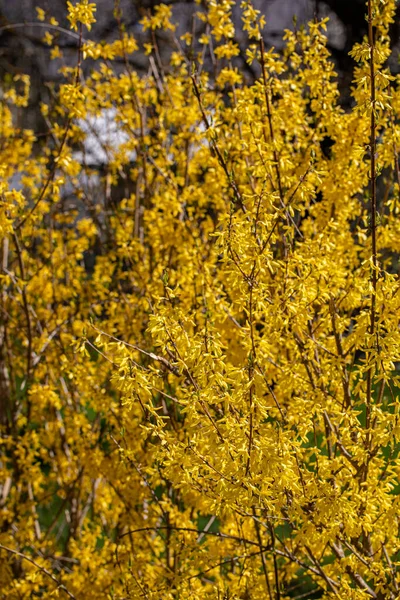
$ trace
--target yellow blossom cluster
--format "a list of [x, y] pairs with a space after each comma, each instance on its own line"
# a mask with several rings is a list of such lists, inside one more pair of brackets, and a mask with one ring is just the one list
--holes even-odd
[[[235, 62], [238, 52], [231, 0], [208, 0], [199, 4], [192, 34], [177, 40], [171, 7], [161, 5], [143, 18], [149, 67], [143, 75], [133, 70], [127, 56], [139, 48], [117, 11], [121, 37], [107, 45], [80, 38], [75, 65], [65, 65], [54, 51], [65, 79], [41, 111], [49, 133], [40, 136], [18, 127], [18, 113], [29, 103], [28, 79], [4, 80], [0, 106], [0, 308], [0, 596], [12, 600], [70, 598], [78, 600], [173, 599], [287, 600], [300, 598], [396, 600], [400, 586], [400, 423], [399, 378], [400, 348], [399, 215], [400, 79], [389, 71], [389, 27], [394, 19], [396, 0], [369, 0], [366, 6], [369, 35], [351, 51], [355, 62], [352, 109], [343, 109], [325, 34], [326, 20], [286, 33], [283, 53], [263, 47], [263, 18], [249, 1], [241, 3], [243, 32], [248, 36], [247, 57], [260, 76], [248, 83]], [[91, 28], [96, 5], [85, 0], [67, 4], [71, 29]], [[158, 33], [174, 42], [174, 53], [161, 53]], [[87, 57], [93, 70], [81, 68]]]
[[69, 1], [67, 2], [68, 18], [72, 29], [78, 30], [78, 23], [85, 25], [88, 30], [90, 30], [92, 25], [96, 21], [94, 15], [96, 8], [96, 3], [89, 3], [88, 0], [79, 0], [74, 4]]

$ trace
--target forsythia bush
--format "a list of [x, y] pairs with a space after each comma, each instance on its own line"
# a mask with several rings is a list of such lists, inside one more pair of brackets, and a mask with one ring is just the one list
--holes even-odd
[[[160, 5], [142, 20], [150, 71], [142, 76], [132, 70], [129, 58], [139, 45], [126, 29], [117, 3], [115, 13], [121, 37], [109, 44], [89, 41], [96, 5], [81, 0], [67, 3], [71, 32], [78, 45], [76, 63], [68, 65], [57, 43], [58, 23], [39, 9], [38, 16], [65, 80], [41, 109], [48, 132], [40, 137], [18, 127], [20, 113], [29, 104], [29, 81], [23, 75], [3, 83], [0, 120], [1, 262], [0, 375], [1, 461], [0, 597], [12, 600], [33, 598], [120, 599], [244, 599], [335, 598], [353, 600], [398, 598], [400, 582], [400, 473], [399, 328], [400, 176], [397, 151], [400, 143], [400, 80], [388, 71], [389, 32], [396, 0], [368, 1], [369, 37], [354, 48], [353, 108], [342, 109], [322, 22], [287, 33], [283, 55], [262, 46], [263, 18], [247, 0], [241, 3], [244, 33], [248, 36], [247, 59], [260, 76], [249, 84], [235, 65], [239, 50], [231, 17], [233, 0], [208, 0], [200, 4], [195, 22], [203, 34], [178, 37], [169, 6]], [[162, 38], [174, 44], [168, 62], [158, 46]]]

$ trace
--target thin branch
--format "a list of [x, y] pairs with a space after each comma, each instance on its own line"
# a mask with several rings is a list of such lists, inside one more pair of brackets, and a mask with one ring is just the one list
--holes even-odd
[[[243, 213], [247, 212], [246, 208], [244, 204], [242, 196], [240, 192], [236, 183], [233, 178], [232, 173], [230, 173], [228, 167], [224, 158], [215, 140], [216, 139], [211, 139], [211, 145], [226, 176], [228, 180], [230, 186], [234, 193], [235, 198]], [[203, 121], [207, 131], [211, 129], [209, 121], [205, 113], [203, 105], [201, 100], [201, 96], [200, 92], [195, 76], [191, 76], [195, 96], [198, 102]]]
[[63, 590], [68, 596], [74, 600], [77, 600], [75, 596], [67, 589], [65, 585], [60, 582], [52, 573], [45, 568], [41, 566], [34, 560], [30, 557], [20, 552], [3, 545], [4, 544], [0, 544], [0, 548], [11, 554], [18, 556], [23, 559], [29, 562], [46, 575], [57, 585], [59, 589]]
[[[0, 27], [0, 33], [4, 31], [17, 29], [29, 27], [35, 27], [49, 29], [63, 33], [70, 36], [79, 41], [80, 38], [79, 34], [73, 32], [65, 28], [47, 23], [29, 22], [25, 22], [23, 23], [16, 23], [7, 25]], [[91, 41], [82, 38], [82, 41], [87, 42]]]
[[[372, 263], [372, 273], [371, 277], [372, 289], [370, 311], [370, 331], [371, 339], [375, 332], [376, 310], [377, 272], [378, 267], [377, 256], [376, 221], [377, 201], [376, 180], [377, 176], [376, 171], [376, 117], [375, 113], [376, 105], [375, 72], [374, 56], [375, 52], [373, 21], [372, 0], [368, 0], [368, 38], [370, 50], [370, 101], [371, 105], [370, 128], [370, 151], [371, 155], [370, 172], [370, 209], [371, 235]], [[367, 374], [366, 424], [367, 436], [367, 443], [370, 443], [369, 430], [371, 423], [372, 383], [373, 368], [369, 366]]]

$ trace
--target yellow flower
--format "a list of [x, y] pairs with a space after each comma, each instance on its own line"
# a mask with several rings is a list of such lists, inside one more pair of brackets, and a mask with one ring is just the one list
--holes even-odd
[[86, 26], [89, 31], [91, 28], [92, 24], [96, 22], [94, 15], [97, 6], [93, 3], [91, 3], [87, 0], [78, 0], [77, 4], [73, 5], [70, 1], [67, 2], [68, 16], [72, 29], [78, 30], [78, 22]]
[[45, 11], [41, 8], [40, 7], [36, 7], [37, 17], [39, 21], [45, 21], [46, 15]]
[[44, 43], [50, 46], [52, 45], [54, 37], [47, 31], [46, 31], [42, 39]]

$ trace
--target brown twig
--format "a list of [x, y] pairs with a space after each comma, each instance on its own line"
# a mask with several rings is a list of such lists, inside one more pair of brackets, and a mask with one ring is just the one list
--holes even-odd
[[[377, 254], [376, 223], [377, 197], [376, 186], [376, 119], [375, 112], [376, 104], [375, 71], [374, 56], [375, 50], [373, 24], [372, 0], [368, 0], [368, 38], [370, 50], [370, 98], [371, 106], [370, 129], [370, 151], [371, 155], [370, 170], [370, 208], [371, 232], [372, 266], [372, 275], [371, 277], [372, 289], [370, 309], [370, 334], [372, 339], [375, 332], [376, 314], [377, 267], [378, 269]], [[366, 424], [367, 435], [366, 437], [368, 446], [370, 443], [370, 437], [369, 430], [371, 423], [372, 385], [373, 367], [369, 366], [367, 374]]]
[[[269, 580], [268, 571], [266, 562], [264, 552], [261, 552], [261, 556], [262, 566], [266, 583], [269, 598], [272, 600], [272, 595], [271, 588]], [[263, 547], [262, 541], [259, 522], [256, 516], [254, 507], [253, 506], [254, 523], [258, 544], [261, 551]]]
[[[235, 181], [230, 173], [226, 162], [217, 144], [215, 139], [211, 138], [211, 145], [228, 180], [229, 185], [234, 193], [235, 198], [242, 211], [245, 213], [247, 212], [242, 196]], [[197, 83], [196, 77], [193, 74], [191, 77], [194, 93], [197, 100], [205, 127], [209, 131], [211, 127], [202, 103], [200, 90]]]
[[3, 545], [4, 544], [0, 544], [0, 549], [4, 550], [9, 553], [18, 556], [34, 565], [35, 567], [49, 577], [57, 585], [59, 589], [63, 590], [68, 596], [74, 600], [77, 600], [75, 596], [67, 589], [65, 585], [60, 582], [52, 573], [45, 568], [41, 566], [34, 560], [30, 557], [20, 552]]
[[[43, 199], [50, 185], [53, 181], [57, 170], [58, 160], [60, 158], [66, 143], [72, 120], [71, 116], [68, 114], [66, 121], [64, 132], [53, 166], [47, 178], [37, 199], [27, 214], [14, 225], [14, 232], [18, 231], [34, 213], [36, 209]], [[78, 54], [75, 78], [75, 86], [78, 86], [82, 59], [82, 48], [83, 36], [82, 23], [80, 27], [78, 39], [79, 39], [78, 46]]]
[[[274, 166], [276, 175], [281, 207], [284, 208], [284, 197], [280, 169], [280, 160], [276, 149], [275, 136], [272, 119], [271, 104], [268, 91], [265, 64], [265, 50], [263, 37], [260, 38], [261, 66], [263, 79], [265, 100], [266, 102], [268, 125], [269, 123], [269, 129], [272, 146], [274, 162]], [[265, 142], [267, 143], [267, 139], [265, 129], [263, 128]], [[289, 224], [289, 213], [285, 210], [286, 214], [285, 215]], [[286, 240], [283, 235], [283, 242], [286, 251]]]

